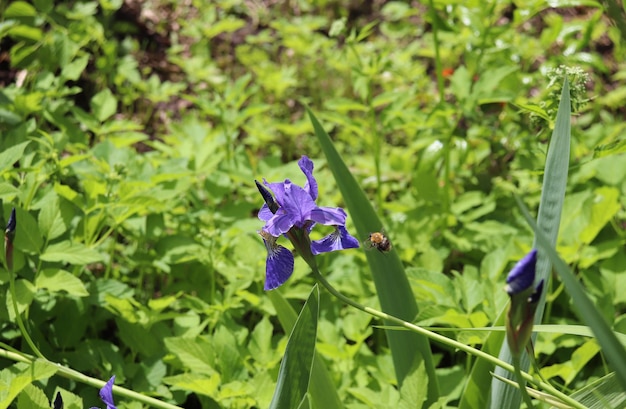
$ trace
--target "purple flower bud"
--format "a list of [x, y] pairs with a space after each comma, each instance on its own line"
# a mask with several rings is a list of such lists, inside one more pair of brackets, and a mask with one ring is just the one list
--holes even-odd
[[505, 289], [510, 296], [517, 294], [531, 287], [534, 281], [535, 277], [537, 254], [537, 250], [535, 248], [516, 264], [507, 277]]

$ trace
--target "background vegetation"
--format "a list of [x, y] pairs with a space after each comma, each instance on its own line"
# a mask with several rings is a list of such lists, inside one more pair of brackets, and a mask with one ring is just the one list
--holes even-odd
[[[491, 326], [509, 299], [502, 289], [507, 271], [531, 248], [533, 234], [518, 211], [513, 192], [535, 211], [540, 199], [543, 166], [561, 89], [546, 73], [562, 64], [581, 67], [591, 80], [572, 97], [574, 111], [569, 177], [558, 245], [559, 254], [571, 265], [611, 328], [626, 333], [625, 211], [626, 171], [623, 104], [626, 98], [626, 52], [619, 28], [624, 16], [594, 1], [514, 1], [427, 2], [322, 0], [278, 2], [274, 1], [128, 0], [72, 1], [33, 0], [4, 3], [0, 7], [0, 190], [5, 219], [16, 206], [18, 223], [14, 256], [15, 292], [10, 291], [9, 271], [0, 271], [0, 339], [5, 349], [34, 354], [16, 323], [14, 299], [32, 341], [46, 358], [105, 381], [115, 373], [116, 384], [188, 408], [263, 408], [269, 406], [288, 335], [278, 321], [275, 304], [263, 290], [266, 250], [256, 232], [263, 225], [255, 216], [262, 203], [253, 179], [305, 181], [295, 162], [304, 153], [315, 161], [321, 206], [344, 206], [305, 111], [307, 105], [324, 124], [340, 154], [374, 206], [405, 267], [420, 312], [415, 322], [425, 326], [464, 328]], [[340, 399], [347, 408], [397, 407], [402, 402], [381, 321], [344, 305], [322, 290], [316, 349], [328, 369]], [[565, 391], [574, 391], [609, 372], [596, 339], [558, 333], [540, 333], [535, 349], [543, 376]], [[97, 387], [52, 374], [24, 382], [23, 389], [0, 388], [1, 406], [46, 407], [56, 391], [62, 390], [66, 409], [97, 405]], [[379, 305], [364, 253], [354, 250], [318, 256], [320, 269], [339, 291], [365, 305]], [[443, 407], [456, 407], [473, 361], [464, 353], [433, 343]], [[568, 295], [557, 278], [549, 288], [544, 323], [578, 324]], [[294, 276], [278, 290], [298, 312], [315, 281], [305, 264], [297, 260]], [[15, 385], [23, 365], [3, 358], [0, 384]], [[480, 347], [487, 333], [462, 331], [447, 334], [464, 343]], [[141, 407], [137, 401], [121, 399], [120, 408]]]

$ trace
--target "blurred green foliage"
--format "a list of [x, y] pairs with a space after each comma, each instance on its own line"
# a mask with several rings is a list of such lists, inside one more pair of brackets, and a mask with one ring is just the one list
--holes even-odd
[[[253, 179], [304, 181], [294, 162], [304, 153], [316, 160], [321, 205], [342, 206], [342, 200], [320, 152], [304, 109], [305, 103], [323, 120], [340, 153], [375, 205], [406, 268], [419, 308], [418, 324], [462, 328], [489, 326], [508, 300], [502, 288], [506, 272], [530, 247], [533, 235], [518, 212], [512, 193], [519, 193], [532, 209], [538, 205], [554, 95], [546, 72], [563, 64], [579, 67], [591, 77], [572, 125], [571, 169], [557, 250], [574, 269], [612, 329], [626, 333], [625, 221], [626, 165], [624, 158], [625, 49], [620, 34], [599, 3], [591, 1], [544, 2], [540, 1], [434, 2], [435, 14], [421, 2], [320, 0], [280, 2], [131, 0], [69, 1], [35, 0], [0, 4], [0, 192], [5, 220], [14, 205], [18, 216], [14, 261], [18, 305], [33, 340], [47, 358], [101, 379], [117, 374], [116, 384], [186, 407], [223, 408], [268, 407], [287, 340], [270, 299], [263, 292], [265, 249], [256, 232], [262, 224], [255, 216], [261, 204]], [[407, 397], [398, 390], [384, 333], [370, 316], [351, 310], [321, 291], [317, 351], [328, 367], [341, 399], [348, 408], [394, 407]], [[571, 335], [541, 334], [535, 347], [544, 377], [574, 391], [607, 373], [596, 341]], [[321, 256], [320, 268], [338, 290], [366, 305], [378, 304], [363, 252], [349, 251]], [[67, 408], [97, 405], [97, 389], [49, 375], [22, 390], [17, 398], [37, 402], [28, 407], [47, 407], [55, 389], [63, 389]], [[466, 356], [436, 345], [443, 405], [456, 405], [470, 364]], [[0, 342], [31, 354], [15, 323], [7, 270], [0, 271]], [[578, 323], [561, 282], [552, 281], [544, 323]], [[297, 261], [294, 276], [279, 290], [298, 312], [314, 283], [303, 263]], [[467, 344], [480, 345], [487, 333], [460, 331], [451, 336]], [[20, 368], [3, 359], [0, 380], [10, 383]], [[119, 408], [138, 407], [127, 400]], [[0, 388], [0, 402], [10, 396]]]

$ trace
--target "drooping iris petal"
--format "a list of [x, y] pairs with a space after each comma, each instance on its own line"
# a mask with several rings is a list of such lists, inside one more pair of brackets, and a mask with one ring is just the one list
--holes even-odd
[[533, 284], [535, 277], [537, 254], [537, 250], [535, 248], [517, 263], [508, 275], [507, 280], [506, 290], [509, 295], [515, 295], [529, 288]]
[[99, 395], [102, 400], [106, 405], [108, 409], [117, 409], [114, 403], [113, 398], [112, 390], [115, 379], [115, 374], [110, 379], [100, 390]]
[[304, 190], [307, 191], [313, 200], [316, 200], [318, 196], [318, 186], [313, 174], [314, 165], [312, 161], [304, 154], [298, 162], [299, 167], [305, 175], [307, 179], [307, 181], [304, 187]]
[[322, 253], [352, 248], [359, 248], [359, 241], [348, 233], [347, 229], [343, 225], [336, 226], [336, 227], [334, 232], [319, 240], [311, 242], [311, 249], [313, 254], [316, 255]]
[[260, 234], [263, 238], [268, 254], [266, 262], [266, 277], [264, 286], [264, 290], [272, 290], [282, 285], [292, 275], [294, 268], [294, 258], [292, 253], [286, 248], [280, 245], [276, 244], [276, 237], [271, 236], [267, 231], [261, 231]]
[[346, 220], [347, 216], [345, 212], [342, 208], [319, 207], [312, 210], [310, 214], [310, 219], [320, 224], [327, 225], [345, 225]]

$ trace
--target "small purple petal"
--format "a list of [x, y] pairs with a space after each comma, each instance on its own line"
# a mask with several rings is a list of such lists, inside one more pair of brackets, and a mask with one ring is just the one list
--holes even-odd
[[509, 295], [515, 295], [531, 287], [534, 281], [535, 277], [537, 254], [537, 250], [535, 248], [515, 265], [509, 274], [506, 281], [507, 283], [506, 290]]
[[263, 238], [268, 254], [266, 262], [266, 278], [264, 288], [264, 290], [272, 290], [280, 286], [292, 275], [294, 268], [294, 258], [292, 253], [286, 248], [276, 244], [276, 237], [271, 236], [268, 232], [262, 230], [259, 233]]
[[310, 212], [310, 219], [318, 223], [325, 225], [345, 225], [346, 220], [347, 216], [345, 212], [342, 208], [319, 207], [314, 209]]
[[348, 233], [344, 226], [336, 226], [336, 230], [332, 233], [320, 240], [314, 241], [311, 244], [312, 253], [315, 255], [322, 253], [346, 249], [359, 247], [359, 241]]
[[100, 397], [107, 407], [107, 409], [117, 409], [114, 403], [113, 398], [112, 390], [115, 379], [115, 375], [113, 375], [107, 383], [101, 388], [99, 393]]
[[266, 222], [271, 219], [274, 215], [266, 204], [265, 203], [259, 211], [258, 216], [258, 218], [261, 220]]
[[318, 186], [313, 174], [314, 165], [312, 161], [304, 154], [298, 162], [300, 168], [307, 178], [307, 181], [304, 187], [304, 190], [307, 191], [313, 200], [316, 200], [318, 196]]

